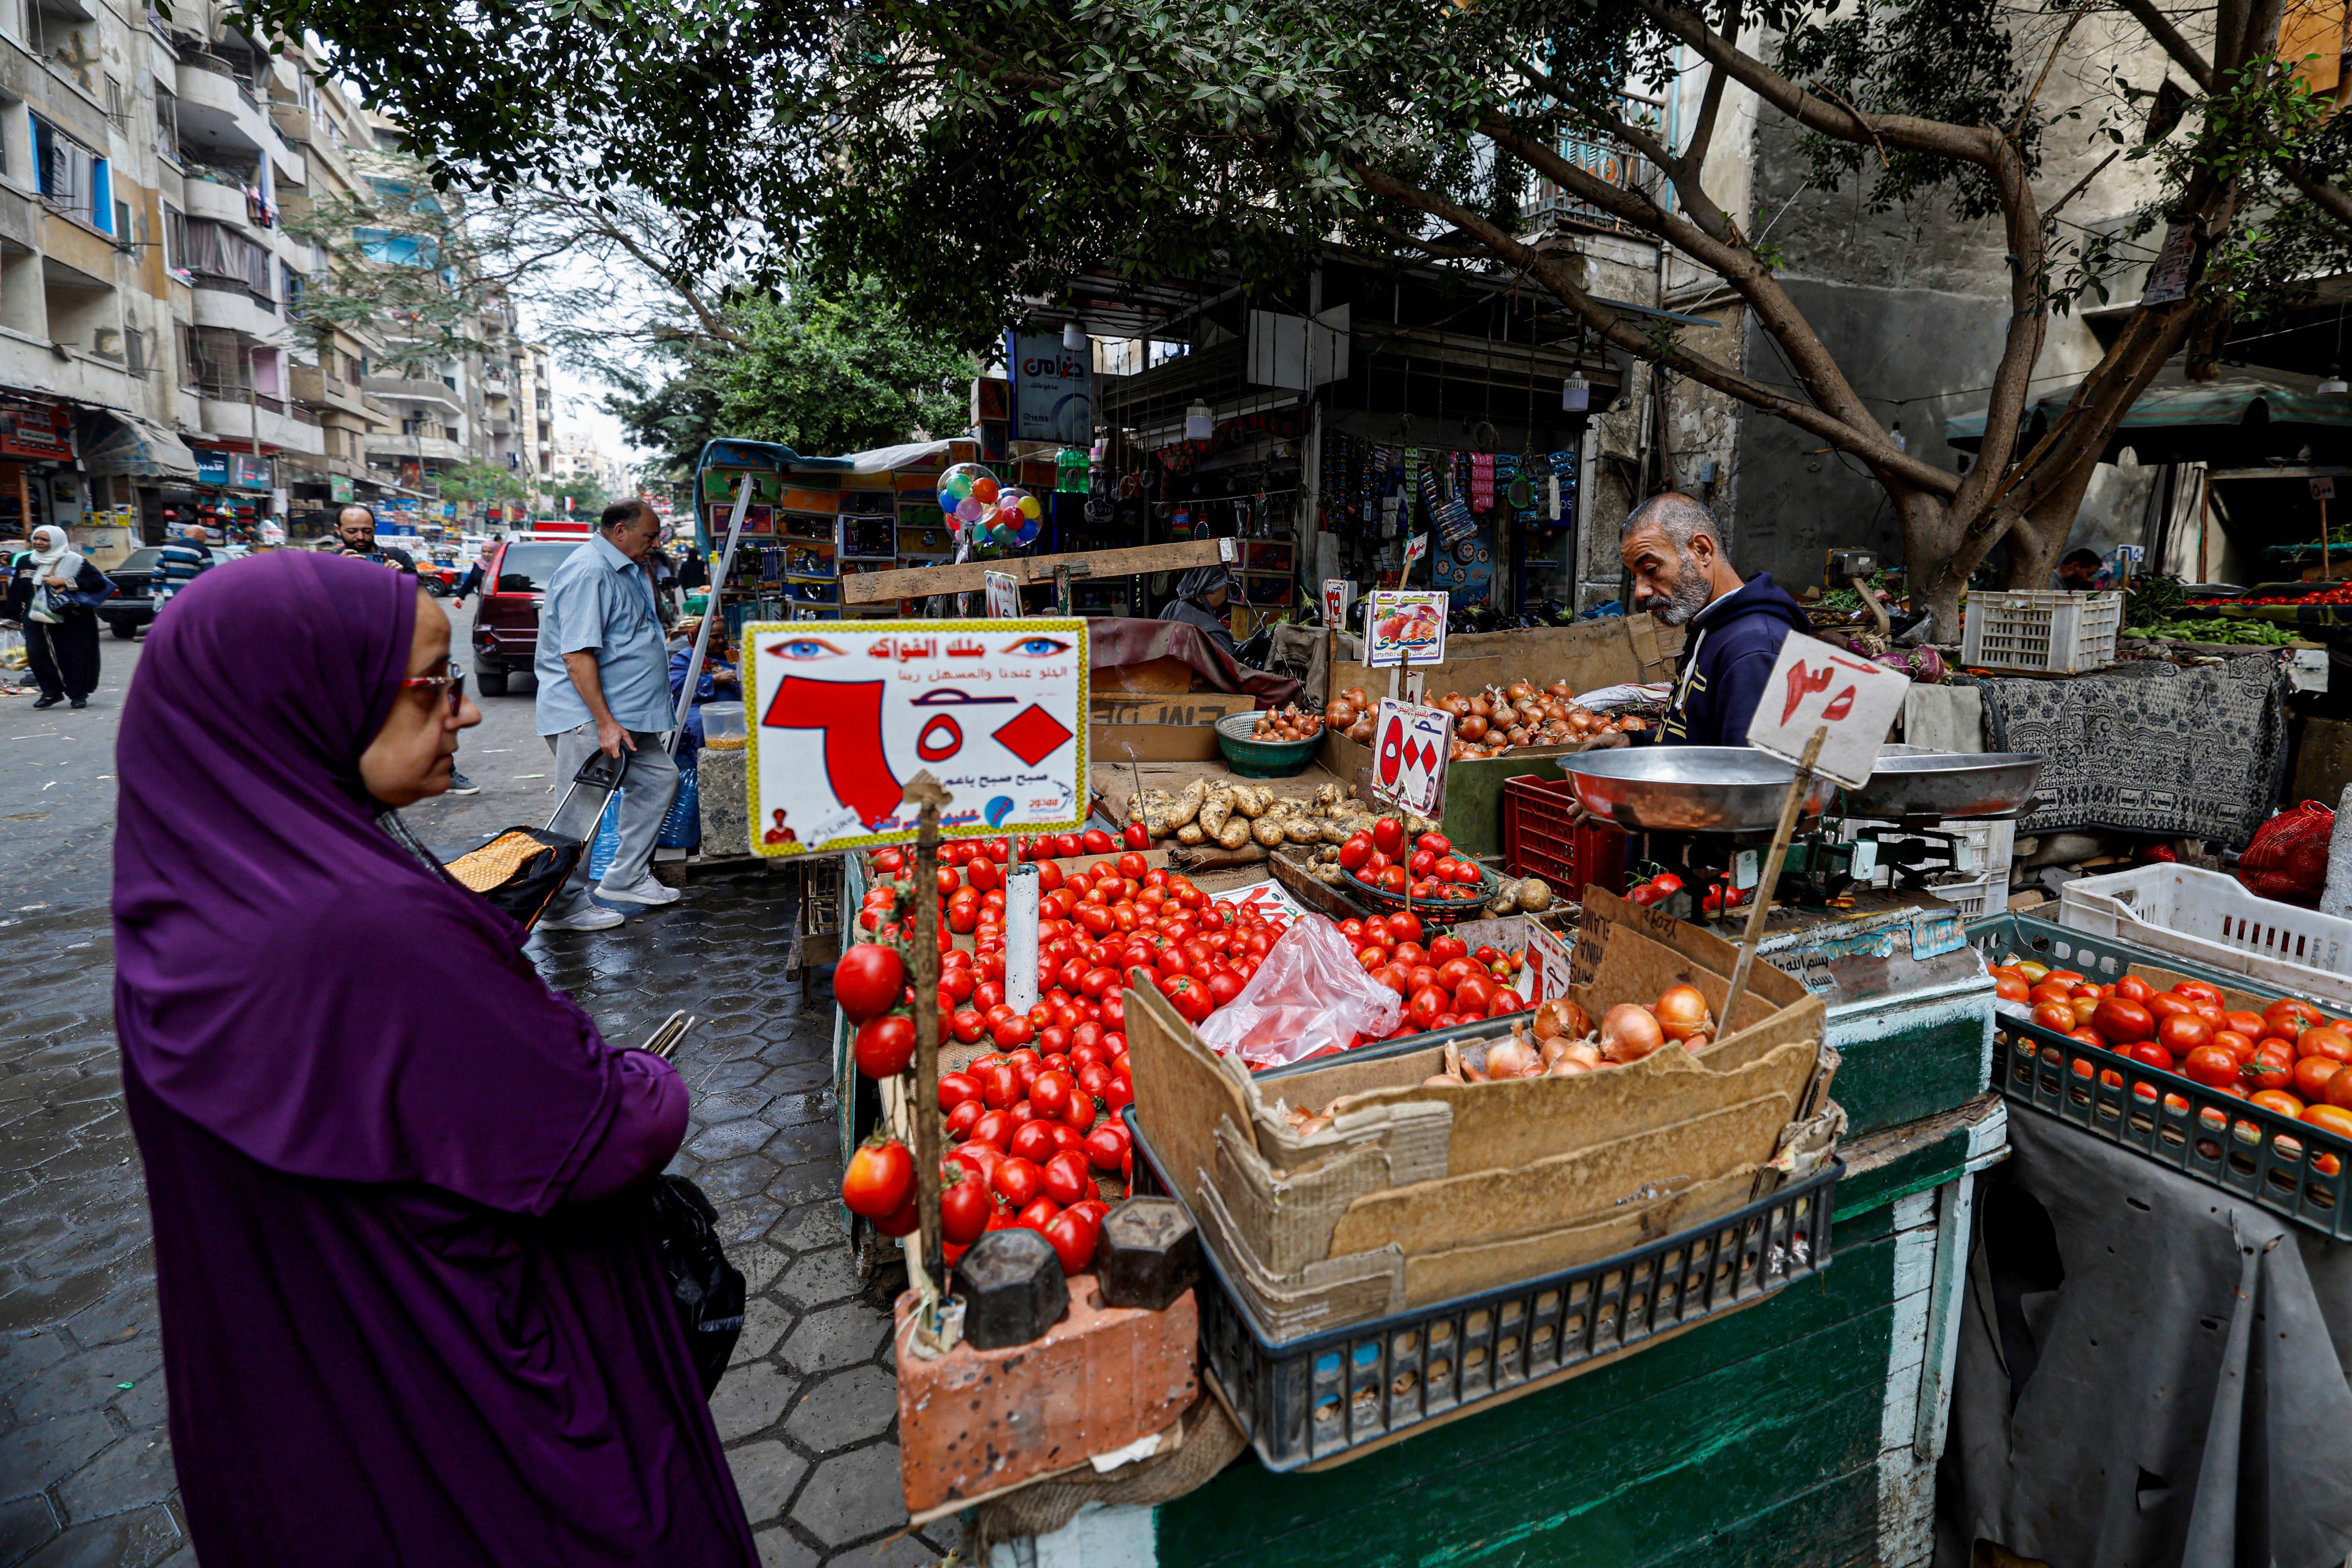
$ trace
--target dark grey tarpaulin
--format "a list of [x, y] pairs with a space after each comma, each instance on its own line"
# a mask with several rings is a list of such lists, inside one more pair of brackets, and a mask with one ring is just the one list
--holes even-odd
[[1976, 1539], [2065, 1568], [2342, 1568], [2352, 1542], [2352, 1245], [2330, 1242], [2230, 1195], [2019, 1107], [2010, 1119], [2011, 1159], [1987, 1175], [1962, 1315], [1950, 1424], [1938, 1482], [1937, 1568], [1966, 1568]]

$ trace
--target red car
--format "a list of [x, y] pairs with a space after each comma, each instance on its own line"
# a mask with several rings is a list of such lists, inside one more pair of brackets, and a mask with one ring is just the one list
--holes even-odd
[[530, 670], [535, 655], [541, 607], [548, 581], [563, 560], [581, 545], [583, 540], [526, 537], [495, 543], [483, 555], [483, 588], [478, 598], [473, 625], [474, 670], [478, 689], [487, 695], [504, 695], [511, 670]]

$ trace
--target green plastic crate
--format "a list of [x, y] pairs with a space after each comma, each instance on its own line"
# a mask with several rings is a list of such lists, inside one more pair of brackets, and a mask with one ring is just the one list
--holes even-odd
[[[2352, 1240], [2352, 1142], [2189, 1080], [2002, 1013], [1995, 1017], [1993, 1081], [2006, 1098], [2333, 1238]], [[2008, 954], [2078, 971], [2104, 984], [2141, 965], [2243, 992], [2243, 979], [2118, 942], [2019, 916], [2002, 915], [1969, 925], [1969, 938], [1992, 963]]]

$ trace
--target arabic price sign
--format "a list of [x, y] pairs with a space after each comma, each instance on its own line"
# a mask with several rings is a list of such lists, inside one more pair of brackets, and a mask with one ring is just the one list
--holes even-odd
[[1269, 879], [1212, 895], [1211, 901], [1238, 909], [1255, 909], [1268, 919], [1285, 926], [1307, 912], [1277, 882]]
[[1449, 595], [1444, 591], [1373, 590], [1368, 619], [1366, 664], [1370, 668], [1396, 668], [1409, 662], [1422, 666], [1444, 661]]
[[1087, 811], [1087, 630], [1085, 620], [893, 621], [747, 625], [746, 713], [753, 716], [748, 768], [753, 851], [778, 858], [906, 842], [916, 836], [918, 812], [902, 795], [906, 783], [926, 769], [953, 797], [940, 819], [950, 837], [1080, 829]]
[[984, 574], [987, 614], [990, 619], [1017, 619], [1021, 617], [1022, 610], [1017, 579], [1012, 574], [991, 571]]
[[1454, 716], [1444, 710], [1383, 699], [1379, 705], [1372, 742], [1373, 757], [1370, 784], [1374, 798], [1434, 819], [1441, 816]]
[[1534, 919], [1527, 921], [1526, 983], [1530, 1004], [1566, 995], [1571, 982], [1571, 948], [1569, 941]]
[[1894, 670], [1792, 630], [1786, 637], [1752, 719], [1747, 743], [1782, 760], [1798, 763], [1815, 731], [1827, 728], [1815, 765], [1816, 772], [1848, 788], [1859, 788], [1869, 781], [1882, 743], [1902, 706], [1910, 680]]
[[1342, 626], [1349, 596], [1350, 583], [1346, 579], [1328, 579], [1323, 582], [1323, 607], [1326, 625], [1334, 627]]
[[1403, 553], [1402, 576], [1409, 577], [1412, 568], [1427, 552], [1429, 535], [1423, 533], [1409, 536]]

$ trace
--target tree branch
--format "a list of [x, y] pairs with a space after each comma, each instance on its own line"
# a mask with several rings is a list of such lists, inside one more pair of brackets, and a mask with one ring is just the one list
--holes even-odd
[[[1691, 137], [1679, 154], [1680, 162], [1696, 173], [1704, 163], [1710, 147], [1728, 77], [1723, 69], [1710, 66], [1710, 76], [1705, 87]], [[1727, 46], [1736, 48], [1742, 18], [1742, 0], [1730, 0], [1720, 35]]]
[[2211, 91], [2214, 73], [2205, 58], [2157, 7], [2153, 0], [2118, 0], [2125, 10], [2134, 17], [2174, 62], [2186, 71], [2200, 91]]
[[2043, 225], [2035, 204], [2029, 177], [2015, 141], [2004, 141], [1992, 174], [2000, 198], [2011, 257], [2012, 308], [2001, 358], [1994, 377], [1979, 464], [1965, 478], [1955, 499], [1955, 509], [1965, 514], [1974, 511], [1986, 492], [2006, 469], [2030, 391], [2031, 377], [2046, 336], [2046, 300], [2044, 295], [2045, 243]]

